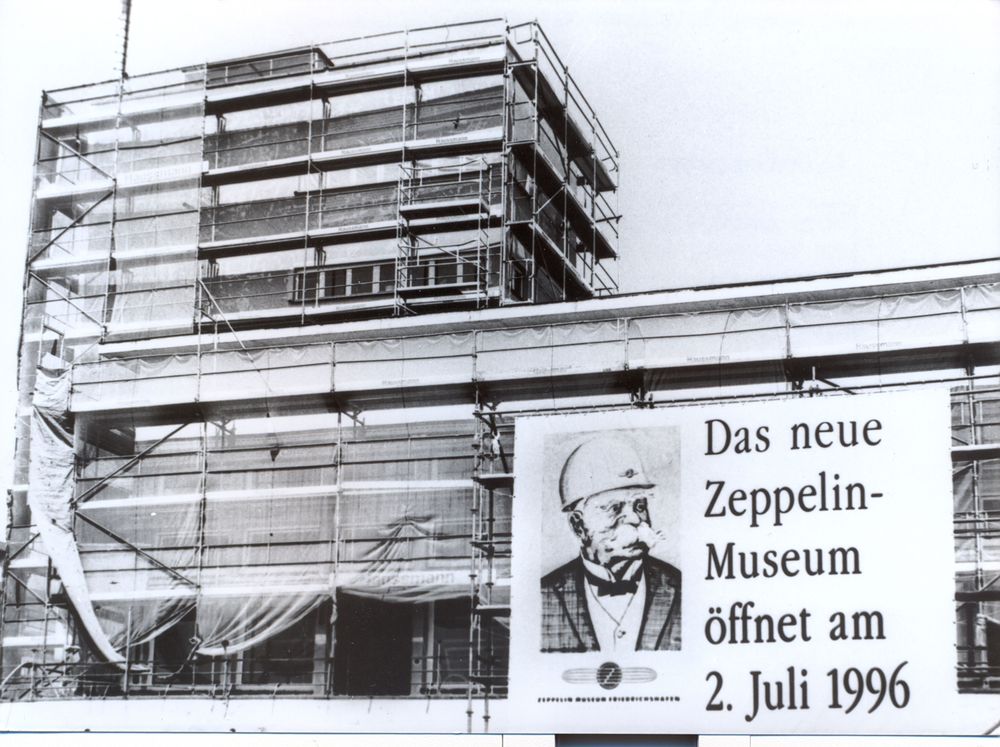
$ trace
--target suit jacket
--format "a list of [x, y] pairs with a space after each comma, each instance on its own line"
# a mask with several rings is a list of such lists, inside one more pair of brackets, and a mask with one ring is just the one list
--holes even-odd
[[[541, 581], [542, 605], [542, 652], [577, 652], [596, 651], [600, 649], [590, 617], [587, 604], [583, 561], [579, 556], [543, 577]], [[637, 642], [637, 650], [681, 650], [681, 572], [674, 566], [648, 555], [642, 562], [646, 585], [646, 597], [642, 623]]]

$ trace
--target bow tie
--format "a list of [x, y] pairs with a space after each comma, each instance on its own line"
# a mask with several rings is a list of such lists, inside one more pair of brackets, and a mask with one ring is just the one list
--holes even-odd
[[598, 596], [616, 596], [635, 593], [638, 588], [638, 572], [632, 579], [618, 579], [611, 581], [601, 578], [587, 571], [587, 580], [595, 589]]

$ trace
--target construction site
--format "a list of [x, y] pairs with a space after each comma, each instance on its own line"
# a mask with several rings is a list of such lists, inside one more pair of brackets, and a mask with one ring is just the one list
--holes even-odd
[[[0, 612], [0, 703], [109, 700], [221, 703], [310, 700], [349, 728], [390, 728], [431, 710], [459, 731], [495, 731], [517, 722], [506, 710], [511, 526], [515, 489], [516, 418], [556, 412], [588, 412], [941, 387], [952, 390], [953, 494], [939, 497], [954, 504], [956, 684], [963, 691], [1000, 693], [1000, 261], [972, 261], [862, 273], [638, 293], [619, 293], [619, 151], [539, 24], [491, 20], [378, 35], [134, 76], [42, 94], [20, 348], [15, 484], [9, 487]], [[390, 702], [399, 718], [372, 722]]]

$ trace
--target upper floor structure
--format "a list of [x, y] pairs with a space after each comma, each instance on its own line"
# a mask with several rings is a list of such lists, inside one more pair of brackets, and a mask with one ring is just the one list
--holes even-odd
[[618, 152], [589, 104], [538, 25], [487, 21], [384, 34], [49, 92], [43, 94], [29, 264], [28, 316], [64, 335], [137, 338], [189, 331], [207, 323], [246, 328], [411, 313], [421, 310], [576, 300], [616, 293]]

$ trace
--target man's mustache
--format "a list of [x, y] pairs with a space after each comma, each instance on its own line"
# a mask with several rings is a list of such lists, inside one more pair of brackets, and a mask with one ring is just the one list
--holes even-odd
[[654, 530], [649, 523], [643, 522], [637, 525], [631, 524], [619, 524], [601, 533], [600, 540], [606, 543], [622, 547], [643, 545], [647, 551], [665, 539], [664, 534], [659, 530]]
[[660, 530], [654, 530], [649, 523], [642, 523], [637, 528], [639, 541], [646, 545], [647, 549], [650, 549], [666, 539], [664, 533]]

